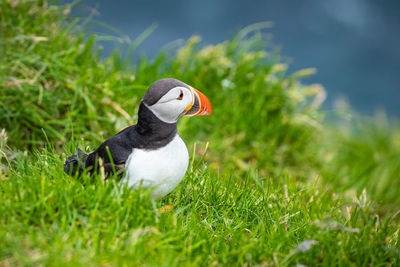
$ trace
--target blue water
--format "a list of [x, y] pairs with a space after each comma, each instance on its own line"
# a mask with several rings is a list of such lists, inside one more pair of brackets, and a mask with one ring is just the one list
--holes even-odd
[[[269, 31], [273, 37], [273, 44], [281, 48], [283, 60], [291, 63], [289, 72], [304, 68], [313, 67], [317, 68], [317, 74], [303, 81], [309, 83], [321, 83], [328, 91], [327, 108], [332, 107], [332, 103], [339, 98], [346, 98], [354, 109], [366, 114], [372, 114], [378, 109], [382, 109], [392, 116], [400, 117], [400, 0], [261, 0], [234, 1], [230, 0], [205, 0], [201, 1], [187, 0], [152, 1], [108, 0], [89, 0], [80, 5], [77, 13], [87, 14], [90, 6], [98, 11], [94, 19], [116, 28], [133, 39], [154, 23], [158, 24], [157, 28], [138, 48], [138, 53], [145, 53], [151, 57], [167, 44], [179, 39], [186, 39], [195, 34], [201, 35], [203, 44], [214, 44], [230, 38], [242, 27], [261, 21], [272, 21], [276, 25]], [[120, 46], [117, 42], [102, 42], [105, 54]], [[93, 26], [89, 28], [95, 32], [111, 33], [102, 26]]]

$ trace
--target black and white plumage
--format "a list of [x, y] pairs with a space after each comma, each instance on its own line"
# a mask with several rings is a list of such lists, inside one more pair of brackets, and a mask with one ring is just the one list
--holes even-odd
[[84, 154], [79, 148], [77, 154], [69, 157], [64, 164], [64, 171], [72, 175], [79, 175], [85, 170], [92, 172], [98, 171], [101, 163], [107, 176], [117, 171], [126, 170], [122, 181], [127, 183], [129, 187], [136, 188], [140, 185], [153, 188], [152, 198], [160, 198], [171, 192], [179, 183], [185, 174], [187, 169], [189, 158], [187, 149], [177, 130], [177, 121], [182, 116], [211, 115], [211, 103], [202, 93], [188, 85], [176, 79], [162, 79], [153, 83], [144, 95], [139, 107], [137, 124], [126, 128], [100, 145], [96, 150], [88, 154]]

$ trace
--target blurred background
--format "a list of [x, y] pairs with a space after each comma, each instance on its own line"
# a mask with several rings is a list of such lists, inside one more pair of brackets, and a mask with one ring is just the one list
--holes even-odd
[[[240, 29], [251, 24], [263, 21], [270, 21], [274, 23], [273, 27], [266, 31], [272, 35], [271, 43], [281, 51], [282, 61], [290, 63], [289, 73], [303, 68], [316, 67], [317, 74], [303, 81], [309, 83], [321, 83], [326, 89], [329, 95], [324, 107], [330, 110], [336, 99], [343, 98], [349, 101], [352, 107], [364, 114], [372, 114], [378, 110], [385, 110], [391, 117], [400, 115], [400, 1], [396, 0], [375, 1], [371, 0], [303, 0], [299, 1], [279, 0], [256, 0], [250, 1], [212, 0], [194, 1], [172, 0], [168, 1], [96, 0], [88, 0], [80, 3], [74, 14], [81, 16], [94, 15], [94, 19], [88, 27], [91, 32], [116, 35], [116, 29], [133, 40], [156, 22], [157, 27], [138, 48], [136, 55], [143, 53], [151, 57], [169, 44], [176, 45], [176, 40], [186, 39], [195, 34], [201, 35], [204, 45], [217, 43], [232, 37]], [[115, 48], [124, 48], [119, 42], [101, 42], [106, 56]]]

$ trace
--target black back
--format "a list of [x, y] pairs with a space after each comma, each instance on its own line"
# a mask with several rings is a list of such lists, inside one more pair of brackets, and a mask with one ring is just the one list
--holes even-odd
[[93, 152], [89, 154], [85, 165], [88, 167], [96, 165], [97, 158], [102, 158], [104, 163], [111, 163], [109, 155], [110, 154], [114, 164], [124, 164], [134, 148], [148, 149], [150, 150], [159, 148], [165, 146], [174, 138], [177, 133], [177, 123], [167, 123], [159, 120], [142, 102], [139, 107], [139, 117], [138, 122], [136, 125], [126, 128], [114, 136], [108, 139], [103, 143]]

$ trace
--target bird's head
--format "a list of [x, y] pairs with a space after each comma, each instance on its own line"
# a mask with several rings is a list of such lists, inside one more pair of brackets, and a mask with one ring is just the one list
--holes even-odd
[[142, 100], [142, 103], [147, 106], [150, 111], [161, 120], [167, 123], [175, 123], [182, 116], [188, 116], [211, 115], [212, 111], [211, 105], [206, 96], [199, 91], [184, 83], [176, 79], [166, 78], [157, 81], [152, 84], [145, 94]]

